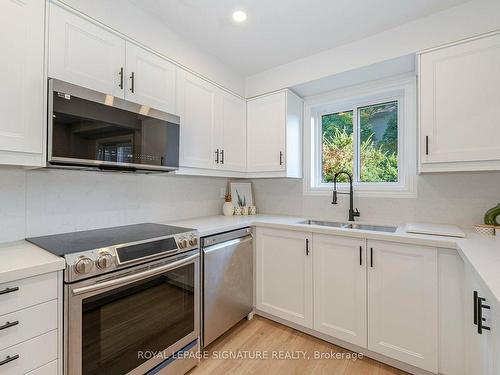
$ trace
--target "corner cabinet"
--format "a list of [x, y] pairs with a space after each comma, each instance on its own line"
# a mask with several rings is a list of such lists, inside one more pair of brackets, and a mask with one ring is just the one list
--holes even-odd
[[233, 171], [244, 172], [246, 168], [246, 145], [245, 100], [225, 91], [205, 80], [187, 71], [178, 70], [177, 87], [177, 99], [178, 107], [181, 118], [181, 138], [180, 167], [203, 169], [210, 171]]
[[301, 99], [288, 89], [278, 92], [251, 99], [247, 101], [247, 125], [248, 165], [247, 169], [249, 173], [278, 172], [275, 176], [302, 178], [302, 129], [303, 103]]
[[304, 327], [313, 328], [313, 309], [312, 305], [313, 297], [312, 274], [312, 237], [310, 233], [264, 228], [256, 228], [256, 309], [300, 325]]
[[500, 113], [500, 33], [493, 33], [418, 54], [419, 68], [419, 110], [420, 132], [420, 158], [419, 169], [423, 172], [500, 170], [500, 128], [498, 124]]
[[465, 264], [464, 313], [465, 317], [464, 324], [465, 331], [466, 359], [466, 374], [500, 374], [500, 358], [498, 354], [500, 350], [500, 305], [496, 303], [495, 299], [479, 280], [474, 272], [468, 264]]
[[438, 271], [437, 252], [436, 248], [373, 240], [367, 240], [368, 259], [368, 349], [434, 373], [438, 373]]
[[2, 116], [0, 123], [0, 164], [39, 167], [44, 163], [43, 143], [45, 107], [44, 56], [44, 39], [45, 1], [29, 0], [22, 1], [6, 0], [2, 2], [0, 16], [0, 43], [2, 47], [2, 58], [0, 62], [0, 112]]

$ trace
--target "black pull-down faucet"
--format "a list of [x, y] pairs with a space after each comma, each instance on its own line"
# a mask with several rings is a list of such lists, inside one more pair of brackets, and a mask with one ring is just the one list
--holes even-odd
[[[339, 171], [341, 172], [337, 172], [334, 176], [334, 187], [333, 191], [332, 204], [337, 204], [337, 194], [349, 194], [350, 197], [349, 202], [349, 221], [354, 221], [354, 218], [360, 216], [360, 213], [358, 209], [354, 210], [353, 207], [353, 187], [352, 176], [349, 172], [345, 171]], [[337, 189], [337, 180], [338, 176], [343, 174], [348, 177], [349, 181], [350, 188], [349, 193], [342, 192], [338, 192]]]

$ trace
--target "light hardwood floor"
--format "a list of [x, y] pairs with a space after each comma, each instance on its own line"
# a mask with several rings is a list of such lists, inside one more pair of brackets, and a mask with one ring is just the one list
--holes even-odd
[[[406, 374], [406, 373], [368, 358], [359, 359], [314, 359], [315, 352], [324, 353], [352, 353], [347, 350], [280, 324], [261, 317], [256, 316], [250, 321], [244, 320], [209, 346], [206, 350], [209, 359], [203, 359], [199, 365], [187, 374], [192, 375], [217, 374], [235, 374], [239, 375], [256, 374], [286, 375], [293, 374], [301, 375], [312, 374], [346, 375], [363, 374], [385, 375], [392, 374]], [[286, 360], [272, 359], [259, 360], [255, 359], [224, 359], [216, 358], [228, 352], [252, 355], [257, 351], [272, 357], [273, 353], [280, 351], [289, 352], [300, 351], [305, 352], [309, 359], [290, 359]]]

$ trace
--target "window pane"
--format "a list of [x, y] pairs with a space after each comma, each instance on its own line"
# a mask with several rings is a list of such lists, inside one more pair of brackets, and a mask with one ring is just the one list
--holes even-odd
[[398, 176], [398, 103], [395, 101], [386, 103], [363, 107], [358, 109], [359, 115], [360, 141], [360, 182], [398, 182]]
[[[322, 182], [333, 182], [334, 174], [344, 169], [349, 172], [353, 172], [353, 111], [347, 111], [322, 116]], [[338, 182], [347, 182], [348, 180], [345, 175], [339, 176]]]

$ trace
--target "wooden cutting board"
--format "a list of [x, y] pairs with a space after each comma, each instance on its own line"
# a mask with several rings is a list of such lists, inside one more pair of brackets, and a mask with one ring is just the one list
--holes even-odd
[[465, 237], [465, 233], [456, 225], [440, 224], [414, 223], [406, 224], [405, 232], [410, 233], [431, 235], [442, 236], [454, 237], [458, 237], [462, 238]]

